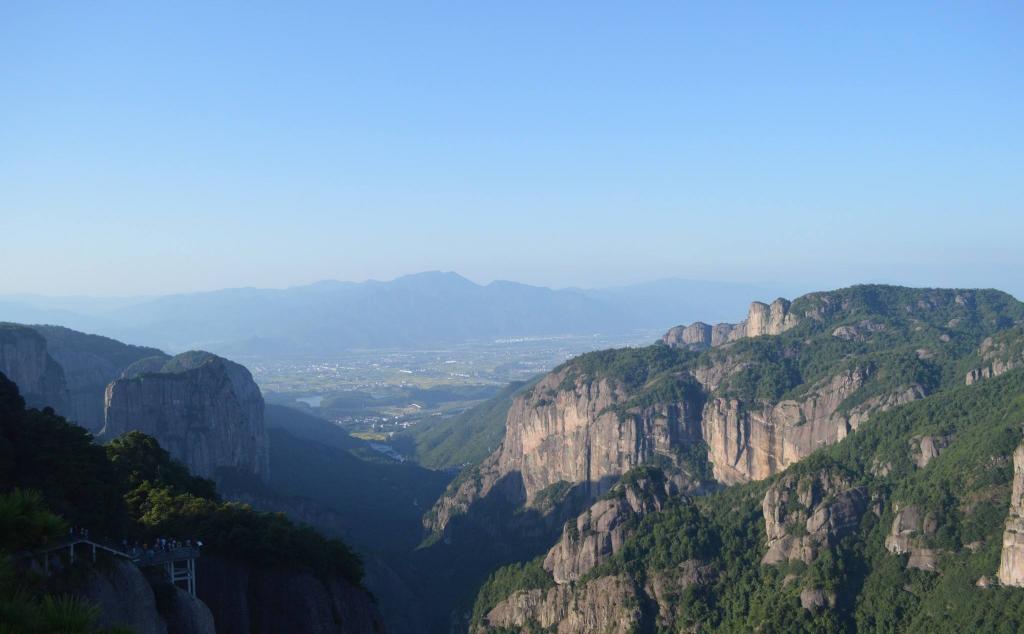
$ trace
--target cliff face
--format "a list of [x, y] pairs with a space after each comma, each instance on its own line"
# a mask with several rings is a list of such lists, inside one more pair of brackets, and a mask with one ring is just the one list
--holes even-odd
[[96, 605], [99, 610], [98, 625], [104, 628], [125, 627], [139, 634], [214, 634], [214, 624], [211, 612], [205, 604], [178, 587], [168, 586], [163, 600], [158, 601], [153, 589], [143, 573], [133, 564], [125, 560], [115, 559], [107, 567], [92, 571], [72, 592]]
[[978, 351], [978, 366], [970, 370], [965, 377], [965, 384], [970, 385], [982, 380], [992, 378], [1019, 367], [1024, 367], [1024, 329], [1018, 327], [1007, 332], [991, 337], [986, 338], [981, 344]]
[[573, 589], [567, 586], [557, 586], [546, 591], [537, 589], [516, 593], [501, 602], [489, 612], [479, 631], [486, 631], [490, 628], [504, 628], [527, 631], [532, 626], [565, 634], [585, 634], [593, 632], [604, 632], [614, 634], [627, 634], [638, 630], [643, 617], [638, 594], [631, 580], [624, 576], [608, 576], [594, 579], [581, 588]]
[[577, 580], [618, 551], [635, 527], [630, 521], [649, 513], [662, 510], [669, 496], [678, 494], [692, 484], [688, 482], [667, 480], [660, 472], [648, 471], [625, 479], [614, 487], [608, 496], [594, 503], [583, 513], [565, 524], [561, 538], [546, 554], [543, 564], [544, 569], [551, 573], [556, 584], [564, 584]]
[[0, 371], [17, 385], [28, 407], [41, 408], [49, 406], [62, 415], [68, 407], [68, 394], [65, 376], [61, 367], [48, 352], [46, 340], [33, 329], [15, 324], [0, 323]]
[[140, 361], [129, 368], [124, 376], [107, 386], [105, 397], [105, 424], [102, 434], [109, 438], [131, 430], [140, 430], [156, 438], [173, 457], [185, 463], [193, 474], [212, 478], [219, 467], [232, 467], [264, 479], [269, 476], [269, 452], [263, 417], [264, 403], [258, 387], [244, 367], [211, 354], [191, 352], [179, 355], [167, 361], [160, 359]]
[[651, 571], [642, 585], [636, 583], [626, 575], [613, 575], [597, 577], [580, 584], [561, 584], [546, 590], [536, 589], [516, 592], [496, 605], [476, 628], [477, 633], [503, 628], [531, 632], [539, 628], [564, 634], [587, 634], [593, 632], [626, 633], [640, 631], [676, 631], [677, 619], [682, 608], [680, 598], [688, 588], [713, 583], [717, 575], [714, 569], [696, 560], [689, 560], [672, 569]]
[[58, 413], [96, 434], [104, 425], [104, 399], [106, 386], [118, 378], [129, 365], [141, 359], [151, 357], [170, 359], [167, 355], [156, 349], [129, 345], [104, 337], [86, 334], [55, 326], [31, 326], [45, 338], [48, 352], [63, 370], [68, 390], [68, 397], [65, 409]]
[[699, 396], [645, 406], [630, 407], [629, 402], [634, 393], [621, 382], [606, 378], [592, 380], [574, 374], [571, 367], [547, 375], [529, 392], [516, 398], [508, 414], [505, 438], [501, 447], [480, 465], [474, 477], [467, 478], [439, 500], [426, 522], [427, 528], [442, 531], [452, 516], [466, 512], [473, 503], [495, 492], [514, 504], [533, 505], [541, 491], [558, 484], [581, 485], [587, 498], [595, 498], [608, 490], [619, 476], [634, 467], [661, 457], [672, 462], [681, 448], [700, 439], [699, 417], [701, 404]]
[[383, 631], [381, 620], [367, 592], [340, 579], [320, 579], [307, 572], [286, 568], [264, 569], [215, 556], [204, 555], [197, 561], [198, 589], [199, 598], [210, 607], [218, 634], [275, 634], [281, 632], [303, 632], [313, 634], [364, 634]]
[[1003, 534], [1000, 564], [998, 572], [998, 578], [1003, 585], [1024, 587], [1024, 445], [1020, 445], [1013, 454], [1014, 471], [1010, 507]]
[[761, 564], [774, 564], [794, 560], [810, 563], [825, 549], [832, 547], [844, 536], [856, 531], [868, 502], [866, 488], [852, 486], [848, 479], [824, 471], [812, 477], [787, 476], [768, 488], [762, 503], [768, 547]]
[[728, 324], [724, 323], [711, 326], [702, 322], [696, 322], [688, 326], [677, 326], [668, 331], [661, 341], [671, 347], [679, 347], [694, 350], [704, 350], [713, 346], [718, 346], [744, 338], [781, 334], [798, 324], [799, 318], [790, 312], [791, 303], [779, 297], [769, 305], [761, 302], [753, 302], [749, 307], [747, 319], [737, 324]]
[[926, 396], [922, 386], [912, 385], [893, 393], [868, 399], [847, 411], [840, 411], [840, 404], [863, 387], [870, 374], [865, 368], [854, 368], [813, 385], [801, 398], [772, 403], [747, 404], [735, 398], [711, 398], [703, 410], [702, 424], [703, 436], [708, 448], [708, 458], [713, 466], [716, 480], [726, 484], [763, 479], [802, 459], [819, 448], [842, 440], [872, 414]]

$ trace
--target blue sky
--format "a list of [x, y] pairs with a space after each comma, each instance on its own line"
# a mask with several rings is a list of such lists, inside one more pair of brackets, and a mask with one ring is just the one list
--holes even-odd
[[508, 279], [554, 286], [602, 286], [669, 277], [831, 287], [862, 281], [1001, 287], [1024, 296], [1024, 7], [1014, 2], [788, 3], [296, 3], [264, 2], [84, 3], [8, 2], [0, 11], [0, 292], [111, 294], [163, 293], [235, 286], [284, 286], [324, 279], [384, 279], [419, 270], [455, 270], [477, 281]]

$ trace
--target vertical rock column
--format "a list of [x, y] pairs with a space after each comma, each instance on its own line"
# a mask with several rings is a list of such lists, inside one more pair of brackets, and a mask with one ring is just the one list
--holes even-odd
[[1020, 587], [1024, 586], [1024, 443], [1014, 453], [1014, 474], [1010, 506], [1003, 537], [1001, 558], [998, 574], [1000, 582], [1004, 585]]

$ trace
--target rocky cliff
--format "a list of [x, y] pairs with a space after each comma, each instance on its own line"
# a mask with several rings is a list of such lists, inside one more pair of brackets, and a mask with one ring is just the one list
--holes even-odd
[[737, 324], [722, 323], [711, 326], [702, 322], [696, 322], [688, 326], [677, 326], [669, 330], [661, 341], [671, 347], [679, 347], [697, 351], [724, 344], [744, 338], [757, 337], [767, 335], [778, 335], [797, 325], [799, 318], [790, 312], [791, 303], [779, 297], [769, 305], [761, 302], [753, 302], [749, 307], [747, 319]]
[[121, 377], [106, 388], [104, 437], [115, 437], [129, 430], [140, 430], [156, 438], [173, 457], [185, 463], [193, 474], [212, 478], [220, 467], [232, 467], [266, 479], [269, 473], [269, 458], [267, 437], [264, 425], [264, 403], [259, 390], [248, 371], [243, 366], [208, 353], [191, 351], [166, 360], [160, 357], [141, 360], [129, 367]]
[[705, 407], [702, 418], [703, 437], [708, 447], [708, 458], [713, 466], [715, 479], [726, 484], [763, 479], [802, 459], [823, 446], [833, 444], [843, 439], [874, 413], [924, 397], [925, 389], [919, 385], [911, 385], [866, 400], [847, 410], [840, 409], [844, 402], [864, 386], [870, 376], [870, 369], [854, 367], [812, 386], [798, 398], [772, 403], [757, 402], [751, 403], [735, 398], [712, 398]]
[[453, 516], [465, 513], [476, 502], [494, 493], [514, 504], [534, 505], [540, 493], [558, 486], [582, 486], [584, 499], [593, 499], [609, 490], [619, 476], [636, 466], [661, 459], [675, 464], [682, 449], [700, 440], [699, 417], [703, 399], [694, 382], [686, 375], [670, 378], [676, 388], [675, 398], [648, 404], [634, 401], [639, 390], [618, 379], [587, 375], [571, 363], [543, 378], [532, 390], [515, 398], [507, 418], [505, 438], [500, 448], [483, 462], [472, 476], [457, 483], [438, 502], [426, 520], [428, 529], [441, 532]]
[[826, 471], [810, 476], [786, 476], [771, 486], [765, 494], [762, 505], [768, 549], [762, 560], [762, 564], [776, 564], [792, 560], [810, 563], [824, 550], [833, 546], [843, 537], [856, 531], [869, 502], [866, 488], [853, 486], [848, 478]]
[[67, 409], [68, 393], [64, 371], [48, 352], [46, 339], [30, 327], [0, 322], [0, 371], [17, 385], [28, 407], [41, 408], [48, 406], [60, 413]]
[[138, 634], [214, 634], [215, 630], [212, 614], [206, 605], [183, 590], [167, 583], [158, 584], [159, 592], [155, 593], [147, 577], [133, 564], [123, 559], [115, 559], [88, 572], [85, 578], [75, 583], [68, 591], [94, 604], [99, 610], [98, 626], [105, 628], [125, 627]]
[[561, 538], [547, 553], [543, 562], [543, 568], [552, 574], [555, 583], [562, 584], [577, 580], [618, 551], [635, 529], [637, 520], [645, 514], [662, 510], [669, 496], [697, 490], [693, 482], [681, 477], [674, 479], [667, 478], [658, 470], [642, 468], [630, 472], [605, 496], [593, 504], [583, 513], [565, 524]]
[[982, 380], [995, 377], [1019, 367], [1024, 367], [1024, 328], [1019, 327], [984, 339], [977, 352], [977, 367], [970, 369], [965, 378], [965, 384], [970, 385]]
[[133, 363], [144, 358], [170, 358], [158, 349], [129, 345], [105, 337], [87, 334], [56, 326], [31, 326], [45, 338], [48, 352], [63, 370], [68, 390], [66, 407], [58, 412], [70, 420], [97, 434], [102, 429], [104, 422], [104, 398], [107, 385], [119, 378], [124, 370]]
[[369, 593], [339, 578], [321, 579], [308, 572], [283, 566], [271, 569], [259, 567], [220, 557], [203, 555], [197, 562], [198, 588], [199, 599], [210, 606], [218, 634], [276, 634], [282, 632], [301, 632], [311, 634], [366, 634], [383, 631], [383, 626]]
[[1003, 585], [1024, 587], [1024, 445], [1020, 445], [1013, 454], [1013, 480], [1009, 512], [1007, 518], [1003, 535], [1000, 563], [998, 571], [998, 579]]

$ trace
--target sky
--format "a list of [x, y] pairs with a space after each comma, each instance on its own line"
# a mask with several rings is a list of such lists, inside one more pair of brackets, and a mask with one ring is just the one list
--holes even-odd
[[0, 293], [115, 295], [159, 294], [242, 286], [281, 287], [328, 279], [386, 279], [422, 270], [454, 270], [478, 282], [505, 279], [550, 286], [609, 286], [670, 277], [828, 288], [860, 282], [999, 287], [1024, 298], [1024, 4], [1013, 2], [669, 2], [663, 3], [547, 2], [14, 2], [0, 6]]

